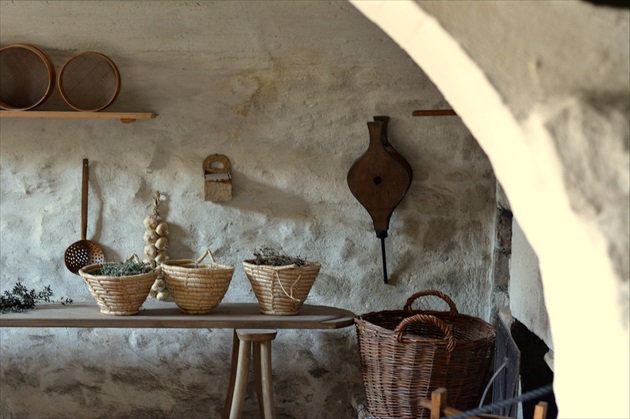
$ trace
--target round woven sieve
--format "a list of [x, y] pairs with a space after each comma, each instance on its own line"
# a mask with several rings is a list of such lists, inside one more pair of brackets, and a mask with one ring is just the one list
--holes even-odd
[[120, 74], [114, 62], [104, 55], [97, 52], [83, 52], [69, 59], [61, 68], [58, 79], [59, 90], [66, 103], [72, 108], [78, 111], [90, 111], [94, 112], [102, 110], [112, 104], [119, 94], [121, 83]]
[[14, 44], [0, 48], [0, 108], [6, 110], [26, 110], [31, 109], [43, 103], [50, 95], [54, 89], [55, 77], [55, 72], [53, 64], [45, 52], [34, 46], [23, 44]]

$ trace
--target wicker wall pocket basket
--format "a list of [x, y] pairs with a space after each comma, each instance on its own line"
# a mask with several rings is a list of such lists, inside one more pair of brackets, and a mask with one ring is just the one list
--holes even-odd
[[107, 263], [89, 265], [79, 270], [79, 274], [85, 281], [92, 295], [100, 308], [101, 313], [109, 315], [125, 316], [138, 314], [140, 308], [148, 296], [152, 285], [161, 272], [160, 267], [148, 273], [126, 276], [112, 276], [98, 275], [101, 269], [105, 265], [112, 265], [116, 262], [105, 262]]
[[[234, 272], [234, 267], [230, 265], [217, 264], [210, 250], [206, 250], [202, 256], [196, 261], [192, 260], [175, 260], [162, 263], [162, 267], [167, 287], [172, 295], [175, 302], [182, 312], [188, 314], [206, 314], [219, 305], [228, 289]], [[208, 255], [211, 260], [211, 264], [201, 263]]]
[[0, 48], [0, 109], [9, 110], [29, 110], [43, 103], [50, 96], [54, 89], [55, 79], [55, 69], [50, 59], [45, 52], [34, 46], [23, 44], [14, 44]]
[[245, 260], [243, 264], [245, 272], [251, 284], [263, 314], [276, 315], [293, 315], [298, 314], [299, 310], [304, 303], [322, 266], [315, 262], [308, 262], [307, 265], [301, 267], [296, 265], [276, 266], [258, 265], [253, 263], [253, 260]]
[[67, 60], [60, 70], [58, 81], [59, 90], [65, 102], [75, 110], [96, 112], [104, 109], [111, 105], [118, 96], [121, 86], [121, 80], [119, 70], [112, 60], [99, 52], [83, 52]]
[[[430, 418], [430, 411], [420, 406], [420, 399], [424, 397], [430, 398], [430, 393], [439, 387], [448, 388], [448, 404], [460, 410], [478, 407], [484, 387], [488, 382], [493, 358], [496, 332], [491, 325], [480, 319], [458, 313], [455, 305], [449, 297], [439, 291], [427, 290], [415, 294], [408, 299], [403, 310], [373, 312], [354, 318], [358, 340], [363, 379], [370, 414], [378, 418]], [[412, 310], [411, 305], [418, 297], [430, 295], [440, 297], [449, 305], [450, 310], [445, 312]]]

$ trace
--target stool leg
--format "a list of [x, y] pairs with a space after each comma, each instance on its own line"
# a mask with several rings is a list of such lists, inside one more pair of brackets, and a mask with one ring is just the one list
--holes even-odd
[[273, 419], [275, 416], [275, 409], [273, 397], [272, 377], [271, 358], [271, 340], [267, 341], [260, 342], [260, 358], [261, 378], [262, 396], [264, 413], [263, 417], [266, 419]]
[[228, 419], [232, 404], [232, 400], [234, 392], [234, 388], [236, 379], [236, 373], [238, 362], [238, 357], [240, 340], [238, 338], [236, 331], [234, 331], [233, 336], [233, 341], [231, 362], [230, 377], [228, 391], [222, 417], [222, 419]]
[[261, 363], [260, 346], [260, 342], [254, 341], [253, 344], [253, 365], [257, 398], [259, 407], [259, 413], [261, 418], [265, 419], [265, 414], [263, 396], [263, 391], [261, 373]]
[[444, 388], [438, 388], [431, 393], [431, 406], [430, 419], [438, 419], [442, 417], [442, 412], [446, 405], [447, 401], [447, 390]]
[[249, 369], [249, 360], [251, 352], [251, 343], [248, 341], [239, 342], [239, 348], [235, 384], [229, 418], [232, 419], [238, 419], [241, 415], [242, 410], [246, 393]]
[[535, 407], [535, 409], [533, 417], [535, 419], [545, 419], [547, 415], [547, 412], [548, 406], [547, 402], [541, 401]]
[[226, 401], [223, 419], [229, 413], [228, 419], [238, 418], [242, 412], [246, 391], [249, 366], [249, 360], [253, 345], [254, 370], [256, 381], [256, 389], [261, 417], [265, 419], [274, 419], [272, 378], [271, 371], [271, 341], [276, 337], [277, 329], [235, 329], [232, 358], [232, 366], [229, 395]]

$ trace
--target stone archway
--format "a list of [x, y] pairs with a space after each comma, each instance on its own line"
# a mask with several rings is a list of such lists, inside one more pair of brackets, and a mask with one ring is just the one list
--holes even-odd
[[628, 305], [629, 287], [629, 133], [630, 49], [629, 44], [630, 12], [578, 2], [376, 2], [352, 1], [354, 6], [395, 40], [435, 83], [472, 132], [488, 156], [525, 234], [539, 257], [555, 350], [555, 391], [561, 418], [630, 417]]

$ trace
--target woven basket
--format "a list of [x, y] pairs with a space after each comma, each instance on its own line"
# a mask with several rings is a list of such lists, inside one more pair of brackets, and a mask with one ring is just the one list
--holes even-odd
[[152, 285], [161, 272], [160, 267], [150, 273], [129, 276], [117, 277], [92, 274], [100, 271], [102, 266], [115, 263], [113, 262], [105, 262], [107, 263], [89, 265], [79, 270], [79, 274], [85, 281], [92, 295], [95, 299], [100, 308], [101, 313], [109, 315], [121, 316], [125, 316], [138, 314], [140, 308], [149, 294]]
[[[430, 398], [431, 392], [440, 387], [448, 388], [448, 404], [460, 410], [466, 410], [478, 406], [484, 388], [489, 378], [493, 358], [496, 332], [491, 325], [480, 319], [458, 313], [455, 305], [449, 297], [439, 291], [429, 290], [414, 294], [408, 300], [403, 310], [373, 312], [355, 318], [364, 385], [370, 414], [378, 418], [430, 418], [430, 411], [420, 406], [420, 398]], [[430, 295], [440, 297], [449, 304], [450, 310], [445, 312], [433, 311], [412, 311], [411, 304], [419, 297]]]
[[305, 266], [301, 267], [297, 265], [275, 266], [257, 265], [251, 260], [245, 260], [243, 264], [245, 272], [251, 284], [263, 314], [276, 315], [296, 315], [306, 299], [319, 272], [321, 267], [320, 263], [310, 262]]
[[[175, 260], [162, 263], [162, 267], [167, 287], [171, 293], [175, 302], [182, 312], [188, 314], [206, 314], [219, 305], [227, 291], [233, 275], [234, 267], [230, 265], [217, 264], [210, 250], [206, 251], [197, 261], [191, 260]], [[208, 264], [201, 263], [206, 256], [210, 256], [212, 263]]]

